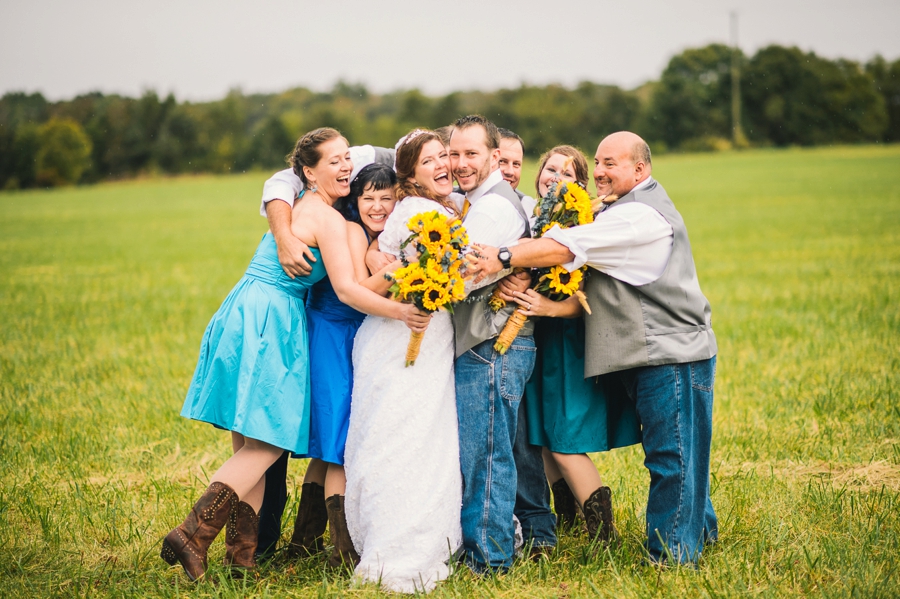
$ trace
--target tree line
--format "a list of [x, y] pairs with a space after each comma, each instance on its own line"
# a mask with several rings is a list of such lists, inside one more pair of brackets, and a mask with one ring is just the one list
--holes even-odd
[[[39, 93], [8, 93], [0, 99], [0, 189], [44, 187], [155, 173], [235, 172], [255, 168], [279, 168], [299, 135], [315, 126], [336, 126], [351, 142], [390, 146], [413, 126], [443, 127], [463, 114], [477, 112], [518, 133], [525, 140], [526, 154], [532, 157], [559, 143], [573, 144], [591, 152], [605, 133], [631, 129], [646, 138], [655, 152], [716, 150], [738, 145], [777, 146], [900, 141], [900, 58], [891, 62], [877, 56], [864, 64], [844, 59], [830, 60], [794, 47], [767, 46], [751, 57], [720, 43], [687, 50], [673, 57], [658, 79], [633, 90], [588, 82], [569, 88], [559, 85], [530, 86], [488, 92], [466, 91], [432, 98], [415, 89], [375, 95], [363, 85], [339, 82], [328, 93], [297, 88], [274, 94], [244, 94], [236, 89], [217, 102], [183, 103], [148, 90], [139, 99], [93, 92], [67, 101], [49, 102]], [[732, 128], [732, 75], [738, 65], [743, 136], [734, 138]]]

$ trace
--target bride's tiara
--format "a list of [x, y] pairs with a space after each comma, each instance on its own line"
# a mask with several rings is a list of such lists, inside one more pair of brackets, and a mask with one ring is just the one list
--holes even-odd
[[416, 138], [426, 133], [429, 133], [429, 131], [424, 129], [416, 129], [411, 132], [399, 140], [398, 141], [395, 146], [395, 150], [407, 144]]

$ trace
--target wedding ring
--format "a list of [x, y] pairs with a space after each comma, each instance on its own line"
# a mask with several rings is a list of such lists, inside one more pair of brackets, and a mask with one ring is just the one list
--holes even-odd
[[531, 311], [531, 305], [530, 302], [527, 306], [527, 311]]

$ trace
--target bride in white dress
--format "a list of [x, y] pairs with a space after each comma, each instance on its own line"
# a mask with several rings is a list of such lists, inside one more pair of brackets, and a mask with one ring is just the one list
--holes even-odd
[[[345, 454], [347, 526], [360, 559], [354, 574], [363, 581], [380, 582], [384, 589], [400, 592], [430, 591], [450, 573], [451, 557], [461, 545], [460, 509], [462, 483], [459, 462], [458, 432], [453, 363], [454, 355], [454, 333], [449, 313], [440, 310], [433, 315], [414, 366], [405, 367], [405, 357], [410, 331], [402, 322], [370, 316], [365, 319], [355, 339], [353, 351], [354, 382], [350, 420]], [[398, 256], [400, 243], [410, 235], [406, 222], [417, 213], [437, 210], [453, 217], [458, 209], [448, 197], [452, 191], [449, 161], [443, 144], [434, 132], [417, 130], [409, 134], [397, 148], [398, 202], [379, 239], [380, 251]]]

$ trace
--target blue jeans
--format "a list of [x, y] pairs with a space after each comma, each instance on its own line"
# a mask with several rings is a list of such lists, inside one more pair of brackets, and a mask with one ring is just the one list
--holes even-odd
[[618, 379], [627, 395], [635, 402], [642, 429], [642, 443], [645, 454], [645, 465], [651, 477], [647, 509], [647, 547], [652, 561], [674, 560], [679, 563], [695, 563], [705, 543], [716, 540], [718, 533], [717, 519], [710, 498], [710, 450], [712, 431], [713, 390], [715, 378], [716, 356], [706, 360], [687, 363], [636, 368], [607, 375]]
[[514, 529], [513, 516], [517, 490], [517, 473], [513, 453], [513, 446], [516, 438], [519, 407], [525, 384], [533, 369], [535, 360], [535, 348], [533, 336], [520, 336], [511, 345], [504, 356], [493, 350], [494, 340], [486, 340], [456, 359], [455, 368], [460, 447], [460, 460], [463, 482], [463, 496], [461, 517], [464, 555], [467, 564], [475, 571], [504, 570], [511, 566], [514, 554]]
[[544, 468], [542, 456], [542, 448], [528, 443], [525, 401], [520, 401], [516, 436], [513, 448], [513, 453], [517, 474], [517, 489], [514, 513], [521, 523], [525, 543], [537, 547], [553, 547], [558, 543], [555, 532], [556, 516], [550, 511], [550, 492]]

